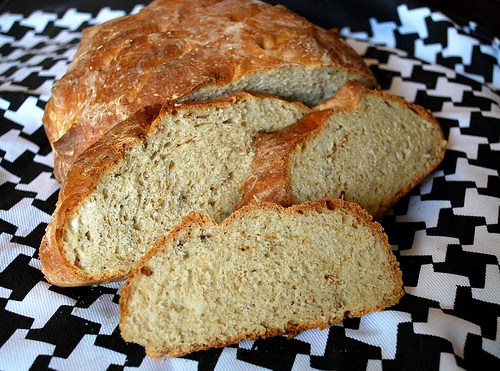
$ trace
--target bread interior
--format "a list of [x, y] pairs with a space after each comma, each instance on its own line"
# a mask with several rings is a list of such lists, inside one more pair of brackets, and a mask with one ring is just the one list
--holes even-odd
[[252, 141], [258, 131], [279, 129], [300, 119], [305, 113], [305, 108], [275, 98], [255, 98], [249, 99], [239, 99], [233, 104], [217, 105], [203, 104], [181, 109], [158, 119], [152, 133], [140, 143], [128, 149], [123, 160], [110, 169], [97, 183], [95, 188], [74, 211], [63, 232], [63, 246], [67, 259], [86, 274], [101, 276], [109, 275], [114, 276], [126, 275], [155, 239], [164, 234], [187, 213], [193, 211], [203, 211], [218, 221], [227, 217], [241, 197], [240, 186], [250, 171], [254, 152]]
[[291, 190], [294, 203], [298, 203], [315, 198], [337, 197], [360, 204], [364, 208], [371, 214], [379, 214], [387, 209], [384, 204], [388, 204], [401, 193], [405, 193], [413, 186], [419, 183], [441, 158], [443, 140], [438, 127], [398, 100], [385, 99], [373, 94], [367, 94], [355, 109], [339, 109], [327, 118], [326, 125], [315, 133], [313, 138], [296, 147], [290, 157]]
[[222, 226], [200, 224], [184, 228], [171, 239], [136, 272], [126, 290], [122, 318], [121, 329], [126, 339], [143, 344], [150, 355], [157, 356], [165, 355], [178, 356], [192, 351], [236, 342], [240, 339], [251, 339], [288, 333], [315, 327], [323, 327], [341, 320], [347, 315], [354, 317], [395, 304], [402, 294], [400, 273], [386, 240], [355, 215], [340, 209], [327, 212], [309, 211], [288, 215], [272, 209], [264, 211], [257, 209], [243, 215]]
[[[344, 83], [353, 78], [353, 74], [343, 69], [332, 67], [309, 67], [299, 66], [295, 67], [283, 67], [266, 70], [244, 76], [240, 79], [223, 86], [211, 85], [201, 88], [183, 98], [201, 101], [226, 94], [243, 90], [260, 92], [277, 95], [291, 101], [296, 101], [301, 102], [310, 107], [314, 107], [329, 98], [335, 95], [338, 90]], [[359, 81], [368, 87], [374, 87], [373, 83], [370, 79], [359, 76]]]

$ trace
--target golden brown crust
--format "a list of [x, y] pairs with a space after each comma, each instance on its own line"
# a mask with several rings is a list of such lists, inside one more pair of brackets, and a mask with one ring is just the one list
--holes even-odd
[[359, 317], [357, 316], [347, 316], [343, 317], [331, 317], [328, 322], [310, 322], [298, 324], [291, 323], [282, 328], [266, 328], [266, 330], [262, 332], [258, 332], [256, 331], [236, 337], [229, 337], [223, 340], [215, 339], [210, 344], [191, 344], [188, 346], [179, 347], [174, 349], [169, 349], [166, 353], [163, 349], [158, 349], [152, 346], [145, 348], [147, 355], [153, 358], [160, 358], [164, 356], [175, 357], [180, 357], [190, 353], [215, 348], [221, 348], [229, 345], [236, 344], [244, 340], [253, 340], [264, 339], [284, 335], [288, 335], [288, 338], [292, 338], [301, 332], [313, 329], [318, 329], [322, 330], [331, 325], [338, 323], [348, 317]]
[[247, 178], [242, 186], [242, 197], [237, 209], [250, 203], [267, 202], [273, 202], [283, 206], [289, 206], [293, 204], [293, 200], [291, 190], [291, 180], [289, 170], [289, 155], [290, 151], [304, 141], [321, 127], [325, 113], [313, 111], [295, 124], [282, 129], [279, 133], [259, 133], [254, 143], [255, 151], [255, 157], [252, 163], [252, 174]]
[[[347, 81], [338, 91], [336, 95], [328, 99], [317, 106], [313, 107], [313, 111], [321, 111], [335, 109], [353, 109], [357, 108], [359, 104], [363, 97], [367, 94], [368, 90], [364, 88], [354, 81]], [[381, 93], [380, 91], [372, 91], [376, 94]]]
[[378, 90], [369, 89], [355, 81], [349, 81], [341, 87], [336, 95], [313, 109], [311, 113], [296, 123], [277, 132], [260, 134], [255, 141], [255, 157], [252, 164], [252, 173], [245, 181], [242, 187], [243, 193], [239, 207], [255, 202], [275, 202], [284, 206], [288, 206], [294, 203], [293, 197], [291, 193], [291, 177], [289, 169], [290, 154], [297, 148], [301, 146], [323, 130], [329, 117], [341, 111], [356, 109], [365, 95], [371, 94], [390, 99], [400, 103], [412, 110], [434, 126], [441, 137], [440, 152], [434, 163], [430, 164], [428, 171], [424, 172], [403, 187], [390, 199], [381, 204], [378, 210], [372, 214], [378, 218], [427, 176], [433, 170], [438, 166], [444, 157], [446, 142], [441, 127], [433, 115], [422, 107], [411, 103], [399, 97], [388, 94]]
[[[218, 348], [237, 343], [243, 340], [253, 340], [288, 334], [291, 338], [300, 332], [316, 328], [323, 329], [347, 318], [359, 317], [368, 313], [382, 310], [397, 303], [404, 294], [402, 276], [398, 263], [392, 252], [387, 236], [378, 222], [373, 221], [372, 216], [358, 205], [353, 203], [337, 199], [321, 199], [303, 203], [285, 208], [275, 203], [262, 202], [247, 205], [236, 211], [218, 226], [225, 229], [233, 223], [237, 223], [240, 216], [255, 210], [275, 210], [286, 215], [297, 214], [306, 214], [312, 212], [322, 212], [329, 210], [341, 209], [350, 214], [355, 215], [359, 224], [368, 227], [372, 232], [383, 244], [390, 257], [390, 268], [396, 283], [392, 297], [378, 307], [356, 312], [347, 312], [341, 317], [332, 317], [325, 321], [314, 321], [302, 323], [289, 323], [282, 328], [267, 328], [263, 331], [253, 331], [237, 337], [230, 337], [224, 340], [216, 339], [206, 344], [190, 344], [179, 348], [162, 349], [153, 345], [146, 346], [146, 351], [149, 356], [159, 358], [164, 356], [177, 357], [193, 352], [213, 348]], [[123, 336], [127, 338], [126, 328], [123, 321], [128, 315], [128, 303], [134, 292], [135, 278], [141, 274], [141, 269], [148, 264], [149, 260], [164, 249], [168, 248], [169, 243], [178, 239], [180, 234], [185, 235], [196, 229], [205, 229], [218, 224], [210, 218], [200, 213], [191, 213], [174, 227], [168, 235], [157, 240], [154, 245], [138, 263], [123, 286], [120, 295], [120, 328]]]
[[[326, 67], [346, 70], [369, 85], [376, 85], [375, 78], [359, 56], [335, 33], [317, 27], [283, 7], [250, 0], [157, 0], [136, 14], [113, 20], [101, 25], [92, 26], [84, 31], [81, 44], [67, 72], [53, 87], [51, 100], [47, 104], [43, 120], [46, 133], [55, 152], [55, 173], [58, 180], [63, 180], [69, 167], [81, 152], [113, 126], [146, 105], [160, 104], [167, 100], [185, 97], [202, 88], [219, 88], [251, 75], [287, 68], [309, 68]], [[203, 22], [198, 18], [203, 14]]]

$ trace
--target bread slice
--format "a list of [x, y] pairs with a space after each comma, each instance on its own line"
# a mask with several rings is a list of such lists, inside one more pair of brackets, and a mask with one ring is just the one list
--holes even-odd
[[225, 219], [234, 209], [241, 197], [241, 187], [245, 178], [249, 175], [254, 154], [253, 140], [258, 131], [275, 130], [294, 123], [310, 110], [300, 103], [292, 103], [273, 96], [242, 93], [210, 102], [198, 103], [189, 102], [147, 107], [115, 127], [91, 147], [74, 163], [60, 192], [58, 201], [40, 248], [42, 268], [48, 281], [59, 286], [75, 286], [123, 279], [155, 239], [166, 232], [187, 213], [193, 211], [203, 211], [218, 221]]
[[337, 95], [321, 105], [300, 121], [275, 133], [261, 133], [257, 138], [252, 175], [245, 181], [244, 192], [240, 206], [250, 203], [264, 201], [275, 202], [285, 206], [319, 198], [336, 197], [357, 203], [376, 217], [384, 213], [439, 165], [444, 156], [446, 145], [442, 130], [434, 117], [423, 108], [392, 95], [367, 88], [355, 82], [348, 82], [339, 91]]
[[56, 179], [63, 181], [71, 163], [89, 146], [112, 127], [122, 121], [145, 105], [161, 104], [169, 99], [204, 100], [239, 90], [249, 90], [280, 95], [289, 100], [315, 105], [328, 98], [348, 79], [356, 79], [370, 86], [377, 85], [374, 76], [353, 49], [341, 39], [336, 31], [328, 31], [314, 25], [281, 5], [274, 6], [255, 0], [156, 0], [136, 14], [127, 16], [85, 29], [79, 48], [65, 75], [53, 86], [51, 99], [46, 106], [43, 121], [48, 138], [54, 150]]
[[121, 290], [120, 307], [120, 328], [123, 339], [145, 346], [147, 354], [153, 357], [169, 356], [176, 357], [195, 351], [237, 343], [241, 340], [263, 338], [284, 334], [295, 335], [300, 331], [315, 328], [324, 328], [348, 317], [358, 317], [371, 312], [382, 310], [397, 303], [403, 294], [401, 272], [381, 226], [357, 205], [339, 200], [317, 200], [285, 209], [275, 204], [255, 204], [242, 208], [220, 224], [199, 213], [190, 214], [165, 237], [158, 240], [137, 266]]

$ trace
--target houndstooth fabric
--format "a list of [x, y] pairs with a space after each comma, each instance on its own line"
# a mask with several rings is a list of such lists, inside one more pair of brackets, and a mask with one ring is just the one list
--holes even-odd
[[481, 33], [473, 23], [460, 23], [415, 2], [397, 2], [383, 18], [372, 17], [340, 28], [341, 33], [370, 66], [384, 90], [426, 107], [438, 118], [448, 140], [447, 151], [442, 165], [383, 217], [382, 222], [401, 267], [406, 294], [399, 304], [381, 313], [373, 313], [358, 319], [349, 319], [327, 329], [306, 331], [291, 339], [283, 337], [243, 342], [233, 346], [196, 353], [180, 358], [155, 360], [146, 356], [142, 347], [122, 341], [118, 328], [120, 283], [78, 288], [60, 288], [48, 285], [39, 269], [38, 248], [56, 201], [59, 187], [52, 174], [53, 156], [41, 123], [44, 106], [50, 96], [50, 87], [65, 71], [77, 47], [84, 27], [138, 11], [142, 4], [128, 2], [106, 8], [98, 2], [76, 2], [75, 6], [60, 7], [56, 10], [30, 10], [23, 13], [4, 11], [0, 14], [0, 357], [0, 370], [44, 369], [177, 370], [213, 369], [222, 370], [303, 370], [308, 369], [367, 370], [390, 369], [433, 370], [476, 369], [481, 362], [483, 369], [500, 369], [500, 66], [499, 40]]

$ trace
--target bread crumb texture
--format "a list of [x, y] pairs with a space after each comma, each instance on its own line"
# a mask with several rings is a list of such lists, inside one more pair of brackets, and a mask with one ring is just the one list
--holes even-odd
[[374, 215], [381, 214], [399, 193], [406, 193], [434, 169], [441, 160], [444, 153], [444, 143], [440, 129], [433, 121], [423, 117], [399, 100], [382, 99], [377, 95], [368, 94], [362, 99], [357, 109], [334, 112], [328, 117], [324, 127], [313, 139], [298, 147], [291, 157], [290, 165], [291, 179], [291, 186], [294, 202], [298, 203], [316, 198], [330, 197], [334, 196], [355, 202]]
[[293, 335], [300, 331], [312, 328], [324, 328], [347, 317], [355, 317], [396, 304], [403, 294], [401, 276], [398, 266], [380, 226], [356, 205], [338, 200], [320, 200], [285, 209], [271, 204], [251, 205], [241, 209], [220, 225], [199, 214], [192, 214], [179, 225], [171, 235], [158, 241], [156, 245], [141, 262], [123, 288], [120, 301], [121, 315], [120, 329], [125, 340], [142, 344], [150, 356], [180, 356], [190, 352], [235, 343], [243, 339], [258, 339], [287, 333]]
[[254, 152], [252, 141], [258, 131], [276, 130], [291, 124], [305, 115], [306, 108], [277, 98], [241, 93], [214, 103], [176, 104], [173, 109], [163, 113], [153, 123], [149, 134], [125, 151], [123, 158], [92, 182], [94, 187], [62, 223], [62, 249], [67, 261], [84, 275], [96, 278], [109, 276], [113, 279], [124, 277], [156, 238], [165, 233], [186, 214], [193, 211], [203, 211], [219, 222], [228, 217], [241, 197], [241, 185], [250, 172]]
[[336, 95], [325, 102], [295, 124], [273, 133], [260, 133], [255, 141], [256, 153], [253, 163], [254, 171], [245, 181], [242, 199], [238, 206], [260, 201], [275, 202], [285, 206], [316, 199], [336, 197], [357, 203], [375, 217], [379, 217], [434, 170], [444, 158], [446, 143], [441, 127], [435, 118], [422, 107], [405, 101], [399, 97], [376, 90], [366, 88], [351, 80], [343, 86]]

